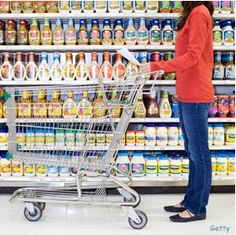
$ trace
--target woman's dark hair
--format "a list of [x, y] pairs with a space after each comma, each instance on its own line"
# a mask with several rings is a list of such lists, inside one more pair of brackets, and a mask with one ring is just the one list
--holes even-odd
[[177, 27], [177, 31], [178, 30], [182, 29], [192, 10], [196, 7], [200, 5], [205, 5], [209, 11], [212, 17], [214, 10], [214, 6], [212, 2], [213, 1], [181, 1], [183, 8], [183, 12], [178, 21]]

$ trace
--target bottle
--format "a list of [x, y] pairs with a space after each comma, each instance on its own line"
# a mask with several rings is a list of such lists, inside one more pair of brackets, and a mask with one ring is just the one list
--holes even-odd
[[105, 116], [106, 112], [106, 108], [105, 104], [103, 100], [103, 93], [100, 91], [98, 91], [97, 94], [97, 96], [93, 103], [93, 108], [94, 118], [100, 118]]
[[71, 1], [71, 12], [74, 13], [78, 13], [76, 14], [81, 13], [82, 9], [83, 5], [82, 7], [82, 2], [80, 1]]
[[111, 64], [110, 63], [110, 56], [109, 52], [104, 52], [103, 56], [104, 60], [104, 61], [100, 69], [101, 78], [105, 81], [107, 80], [108, 81], [112, 80], [113, 76], [113, 68]]
[[230, 151], [228, 155], [228, 175], [233, 176], [235, 175], [235, 153]]
[[168, 145], [171, 146], [178, 146], [178, 142], [179, 130], [177, 125], [175, 124], [169, 124], [168, 131]]
[[232, 125], [228, 125], [227, 127], [226, 125], [225, 134], [225, 144], [228, 145], [234, 145], [235, 143], [235, 127]]
[[48, 63], [48, 57], [46, 53], [44, 51], [41, 55], [41, 61], [38, 67], [38, 77], [40, 81], [49, 81], [50, 75], [50, 69]]
[[180, 146], [184, 146], [184, 139], [182, 131], [182, 128], [179, 127], [179, 134], [178, 138], [179, 144]]
[[33, 19], [32, 22], [31, 27], [29, 31], [29, 44], [32, 45], [39, 45], [41, 41], [40, 36], [41, 36], [40, 31], [38, 27], [38, 23], [37, 19]]
[[227, 154], [225, 152], [221, 151], [217, 153], [216, 166], [217, 170], [217, 174], [218, 176], [222, 176], [227, 175], [228, 165], [227, 158]]
[[229, 0], [222, 0], [221, 3], [221, 14], [230, 14], [232, 11], [232, 4], [233, 0], [232, 2]]
[[145, 165], [145, 172], [146, 176], [157, 176], [157, 161], [156, 157], [150, 154], [146, 154], [148, 155], [145, 155], [146, 160]]
[[134, 26], [133, 20], [134, 19], [130, 18], [128, 20], [128, 25], [125, 31], [124, 36], [125, 41], [126, 45], [135, 45], [137, 42], [137, 32]]
[[75, 67], [73, 63], [72, 53], [71, 52], [67, 52], [66, 55], [66, 62], [63, 69], [64, 80], [67, 81], [73, 81], [75, 78]]
[[17, 44], [20, 45], [28, 45], [28, 31], [26, 27], [26, 21], [24, 20], [20, 20], [20, 24], [19, 28], [17, 32]]
[[224, 66], [221, 61], [222, 55], [222, 53], [220, 52], [215, 52], [214, 55], [214, 60], [215, 64], [214, 62], [213, 78], [215, 80], [223, 80], [224, 78]]
[[232, 21], [230, 20], [226, 20], [225, 25], [223, 29], [223, 37], [224, 45], [226, 46], [230, 46], [234, 45], [235, 41], [234, 35], [234, 31], [232, 27]]
[[117, 45], [124, 45], [125, 40], [124, 39], [124, 32], [123, 23], [121, 19], [116, 19], [114, 25], [115, 25], [114, 32], [114, 44]]
[[65, 31], [65, 41], [66, 45], [75, 45], [76, 43], [76, 31], [74, 25], [73, 19], [69, 19], [68, 26], [66, 30]]
[[221, 5], [220, 1], [216, 0], [214, 0], [212, 1], [214, 8], [214, 14], [219, 14], [221, 9]]
[[213, 128], [213, 136], [214, 134], [213, 141], [213, 145], [218, 146], [223, 146], [225, 143], [225, 130], [223, 126], [223, 124], [215, 124]]
[[124, 0], [123, 3], [123, 12], [126, 12], [131, 13], [133, 10], [134, 9], [133, 2], [132, 0]]
[[148, 13], [152, 13], [150, 12], [157, 13], [158, 11], [158, 7], [159, 3], [158, 5], [158, 0], [146, 0], [146, 9]]
[[208, 124], [208, 145], [211, 146], [213, 145], [213, 139], [214, 135], [213, 130], [213, 126], [210, 124]]
[[16, 161], [12, 160], [11, 168], [12, 176], [23, 176], [23, 163], [21, 162]]
[[125, 79], [125, 66], [122, 62], [122, 56], [118, 53], [116, 53], [115, 56], [116, 60], [115, 58], [115, 63], [113, 67], [114, 77], [114, 78], [116, 81], [120, 81]]
[[58, 4], [58, 9], [60, 13], [69, 13], [70, 11], [70, 1], [66, 1], [62, 0], [64, 1], [59, 1]]
[[4, 23], [1, 19], [0, 22], [0, 45], [3, 45], [5, 41], [4, 36], [4, 29], [5, 31]]
[[215, 46], [219, 46], [222, 45], [223, 41], [223, 34], [222, 30], [220, 26], [220, 20], [215, 20], [215, 22], [213, 30], [213, 43]]
[[1, 1], [0, 4], [0, 13], [9, 13], [10, 9], [10, 5], [9, 1]]
[[38, 77], [38, 70], [37, 65], [36, 65], [34, 60], [35, 58], [35, 54], [32, 52], [30, 52], [28, 56], [29, 60], [29, 61], [25, 68], [26, 74], [26, 80], [29, 81], [36, 81]]
[[168, 130], [166, 125], [164, 124], [159, 124], [157, 127], [156, 137], [157, 139], [157, 145], [160, 146], [167, 146], [168, 144]]
[[182, 160], [182, 175], [184, 176], [189, 174], [189, 158], [185, 156], [184, 156]]
[[101, 41], [100, 29], [99, 28], [99, 23], [97, 19], [93, 19], [92, 21], [90, 34], [89, 41], [91, 45], [100, 45]]
[[108, 1], [108, 11], [111, 13], [118, 13], [120, 10], [120, 1], [118, 0], [112, 0]]
[[156, 129], [156, 125], [154, 124], [146, 124], [145, 131], [145, 145], [148, 146], [156, 146], [156, 136], [157, 138]]
[[58, 2], [56, 1], [47, 1], [46, 4], [46, 12], [49, 13], [58, 13]]
[[65, 41], [64, 32], [62, 27], [61, 20], [59, 19], [57, 19], [55, 28], [53, 32], [53, 44], [56, 45], [64, 45]]
[[63, 107], [63, 117], [66, 118], [75, 118], [77, 115], [77, 105], [75, 101], [74, 100], [74, 96], [73, 91], [69, 90], [67, 93], [67, 100], [64, 102]]
[[103, 22], [102, 37], [102, 45], [111, 45], [113, 42], [113, 37], [112, 33], [113, 34], [111, 26], [111, 23], [109, 19], [105, 19]]
[[229, 111], [229, 101], [228, 96], [227, 96], [221, 95], [223, 96], [218, 96], [217, 103], [218, 113], [217, 111], [216, 117], [222, 118], [226, 118]]
[[141, 1], [137, 0], [136, 2], [135, 0], [135, 4], [134, 2], [135, 6], [134, 11], [137, 12], [145, 12], [146, 8], [145, 4], [146, 6], [145, 1]]
[[170, 13], [171, 11], [171, 6], [170, 1], [160, 1], [160, 13]]
[[29, 1], [24, 1], [26, 2], [22, 2], [22, 7], [23, 13], [33, 13], [34, 9], [34, 2], [32, 1], [27, 2]]
[[0, 166], [1, 171], [0, 172], [2, 177], [6, 177], [11, 176], [11, 161], [7, 159], [7, 158], [4, 154], [2, 157], [1, 155], [0, 162], [1, 168]]
[[170, 175], [175, 176], [177, 176], [181, 174], [181, 161], [178, 155], [176, 156], [172, 156], [170, 160]]
[[218, 97], [216, 96], [214, 96], [214, 100], [211, 104], [211, 105], [209, 109], [208, 117], [210, 118], [214, 118], [216, 115], [218, 111]]
[[34, 9], [35, 13], [45, 13], [46, 11], [45, 2], [40, 1], [36, 1], [35, 3], [34, 1]]
[[50, 73], [50, 77], [52, 81], [57, 81], [57, 82], [62, 80], [63, 76], [63, 73], [62, 68], [60, 62], [60, 54], [58, 53], [54, 53], [53, 60], [53, 64], [51, 66]]
[[83, 91], [83, 95], [82, 99], [78, 104], [77, 108], [78, 112], [78, 117], [81, 118], [91, 117], [92, 113], [92, 105], [88, 98], [88, 93], [87, 91]]
[[87, 45], [89, 41], [87, 26], [87, 23], [85, 19], [81, 19], [80, 22], [80, 27], [77, 33], [77, 41], [78, 45]]
[[35, 167], [35, 173], [37, 177], [46, 177], [47, 175], [47, 168], [45, 164], [36, 164]]
[[134, 117], [137, 118], [145, 118], [146, 116], [146, 109], [143, 101], [143, 97], [141, 94], [138, 98], [136, 105], [135, 103], [134, 113]]
[[13, 67], [13, 79], [16, 81], [23, 81], [25, 78], [26, 74], [25, 67], [22, 62], [22, 54], [21, 52], [17, 52], [16, 56], [17, 60], [16, 64]]
[[52, 93], [52, 97], [51, 101], [48, 105], [48, 117], [51, 118], [61, 118], [62, 116], [62, 104], [59, 100], [60, 94], [59, 90], [53, 90]]
[[159, 20], [157, 19], [153, 19], [152, 21], [152, 25], [149, 32], [150, 44], [153, 45], [160, 45], [161, 41], [161, 31], [159, 27]]
[[235, 53], [231, 52], [226, 53], [228, 54], [228, 60], [226, 64], [225, 65], [225, 76], [226, 80], [235, 80], [235, 69], [234, 58], [234, 54]]
[[169, 176], [170, 168], [170, 164], [168, 158], [168, 156], [164, 154], [159, 156], [158, 167], [158, 176]]
[[129, 175], [130, 173], [130, 161], [128, 157], [128, 152], [124, 151], [119, 151], [118, 154], [116, 161], [116, 165], [118, 169], [118, 171], [116, 173], [117, 176], [124, 176], [122, 173], [126, 174], [125, 175]]
[[[164, 80], [175, 80], [176, 74], [174, 73], [167, 73], [169, 74], [164, 74]], [[167, 61], [173, 59], [173, 57], [174, 57], [172, 52], [165, 52], [164, 56], [164, 60]]]
[[99, 0], [101, 1], [94, 1], [94, 7], [96, 12], [99, 13], [106, 13], [107, 9], [107, 1], [103, 0]]
[[45, 90], [41, 89], [40, 91], [39, 89], [38, 96], [38, 100], [34, 103], [33, 104], [33, 117], [38, 118], [47, 118], [47, 110], [48, 112], [47, 104], [45, 98], [46, 93]]
[[3, 81], [11, 80], [13, 75], [12, 72], [13, 74], [12, 66], [10, 62], [10, 53], [6, 52], [4, 54], [4, 61], [2, 65], [1, 64], [0, 76]]
[[21, 13], [22, 9], [22, 3], [18, 1], [14, 1], [10, 2], [10, 9], [11, 13]]
[[126, 73], [126, 79], [129, 80], [136, 80], [136, 76], [137, 77], [139, 73], [139, 69], [137, 65], [132, 63], [132, 62], [129, 61], [126, 66], [125, 75]]
[[158, 112], [158, 107], [156, 95], [156, 91], [152, 91], [147, 100], [145, 103], [145, 105], [147, 112], [147, 117], [158, 117], [159, 111]]
[[15, 29], [14, 21], [12, 20], [8, 20], [7, 27], [4, 33], [5, 44], [8, 45], [15, 45], [16, 43], [16, 35], [17, 33]]
[[85, 62], [85, 56], [83, 52], [81, 52], [77, 55], [76, 59], [77, 57], [77, 63], [78, 61], [75, 71], [76, 79], [80, 81], [86, 81], [87, 79], [88, 68]]
[[41, 31], [41, 44], [44, 45], [51, 45], [52, 43], [52, 33], [50, 25], [49, 19], [45, 18], [47, 19], [44, 19], [44, 23], [43, 27]]
[[165, 20], [164, 26], [162, 32], [161, 39], [162, 37], [162, 44], [165, 45], [173, 45], [174, 39], [174, 34], [173, 30], [171, 26], [171, 20]]
[[[148, 57], [147, 52], [143, 51], [145, 52], [140, 52], [139, 55], [138, 59], [141, 65], [142, 64], [146, 64], [147, 63]], [[151, 75], [147, 73], [144, 77], [145, 77], [145, 80], [149, 80], [151, 76]]]
[[148, 31], [146, 27], [145, 20], [146, 19], [142, 18], [140, 20], [140, 25], [138, 30], [137, 31], [137, 41], [138, 45], [144, 45], [146, 46], [148, 44], [149, 40], [148, 35]]
[[94, 11], [94, 1], [84, 1], [83, 4], [83, 11], [87, 13], [90, 12], [88, 13], [93, 13]]
[[93, 52], [92, 55], [92, 59], [91, 63], [89, 67], [89, 74], [88, 72], [89, 78], [90, 80], [94, 80], [95, 81], [99, 79], [100, 67], [98, 64], [98, 56], [96, 52]]
[[134, 176], [144, 176], [145, 174], [145, 160], [143, 156], [143, 152], [142, 152], [137, 151], [133, 153], [133, 156], [131, 160], [131, 175]]
[[235, 96], [229, 96], [229, 111], [227, 115], [228, 116], [226, 117], [235, 118]]
[[31, 98], [31, 94], [29, 90], [24, 90], [21, 98], [20, 102], [17, 103], [17, 117], [20, 118], [31, 118], [32, 116], [32, 107]]
[[[113, 107], [111, 110], [111, 114], [112, 118], [120, 118], [121, 114], [121, 107], [117, 106], [118, 107]], [[117, 91], [114, 89], [112, 92], [110, 102], [116, 104], [118, 102]]]
[[183, 9], [181, 2], [182, 1], [172, 1], [172, 13], [174, 13], [178, 14], [182, 13]]
[[165, 90], [161, 91], [161, 98], [159, 108], [160, 117], [163, 118], [171, 118], [172, 112], [171, 107], [169, 101], [169, 96], [168, 91], [163, 91]]

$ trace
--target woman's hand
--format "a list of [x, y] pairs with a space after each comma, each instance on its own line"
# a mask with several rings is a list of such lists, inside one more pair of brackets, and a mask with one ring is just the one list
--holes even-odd
[[154, 80], [159, 79], [161, 79], [163, 74], [164, 74], [164, 71], [152, 71], [151, 67], [151, 63], [153, 62], [151, 62], [147, 63], [141, 64], [140, 69], [141, 73], [147, 74], [151, 74]]

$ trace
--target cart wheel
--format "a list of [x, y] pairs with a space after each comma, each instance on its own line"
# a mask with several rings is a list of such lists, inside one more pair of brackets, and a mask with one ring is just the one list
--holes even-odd
[[42, 202], [38, 202], [37, 204], [38, 204], [42, 211], [44, 211], [46, 206], [46, 203]]
[[135, 221], [130, 218], [129, 217], [128, 221], [130, 225], [133, 229], [141, 229], [145, 227], [147, 225], [148, 219], [146, 215], [143, 211], [137, 210], [134, 211], [137, 213], [137, 214], [140, 220], [140, 223], [136, 223]]
[[[134, 206], [133, 207], [135, 208], [139, 206], [141, 202], [141, 198], [139, 194], [139, 202]], [[124, 197], [124, 202], [132, 202], [135, 200], [133, 198], [129, 200], [125, 198]]]
[[41, 207], [37, 204], [33, 204], [34, 208], [34, 213], [30, 213], [30, 212], [26, 207], [24, 210], [24, 214], [25, 218], [31, 222], [35, 222], [39, 220], [40, 219], [42, 215], [42, 211]]

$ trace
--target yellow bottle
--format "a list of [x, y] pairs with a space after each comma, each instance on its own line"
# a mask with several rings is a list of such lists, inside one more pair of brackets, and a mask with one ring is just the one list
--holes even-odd
[[66, 118], [75, 118], [77, 115], [77, 105], [75, 101], [74, 100], [74, 96], [73, 91], [69, 90], [67, 94], [67, 100], [64, 102], [63, 107], [63, 117]]
[[61, 118], [62, 114], [62, 105], [60, 101], [59, 100], [59, 91], [57, 90], [53, 90], [52, 95], [52, 100], [49, 104], [48, 109], [48, 117], [51, 118]]
[[103, 100], [103, 96], [102, 92], [98, 91], [97, 96], [98, 97], [94, 100], [93, 104], [94, 112], [94, 118], [104, 117], [106, 113], [106, 110], [105, 105]]
[[32, 45], [39, 45], [40, 43], [40, 31], [38, 27], [38, 23], [37, 19], [33, 19], [32, 22], [31, 27], [29, 31], [29, 44]]
[[88, 98], [88, 92], [86, 91], [83, 92], [83, 97], [81, 101], [78, 104], [78, 108], [77, 106], [78, 112], [78, 116], [79, 118], [90, 117], [92, 114], [92, 105]]
[[52, 45], [52, 33], [50, 25], [49, 19], [44, 19], [44, 25], [41, 31], [41, 44], [44, 45]]
[[134, 109], [134, 117], [137, 118], [145, 118], [146, 116], [146, 109], [144, 104], [142, 95], [139, 97]]
[[117, 104], [118, 103], [118, 99], [116, 90], [115, 89], [112, 93], [110, 102], [114, 104], [116, 104], [116, 106], [116, 107], [111, 109], [111, 114], [113, 118], [120, 118], [121, 114], [121, 106], [120, 108]]
[[47, 116], [47, 109], [48, 111], [47, 104], [45, 98], [45, 90], [39, 90], [38, 97], [38, 101], [36, 101], [33, 105], [33, 116], [36, 118], [46, 118]]
[[30, 91], [26, 90], [25, 90], [22, 95], [22, 99], [21, 100], [17, 105], [17, 114], [18, 118], [31, 118], [32, 114], [32, 110], [31, 97]]

